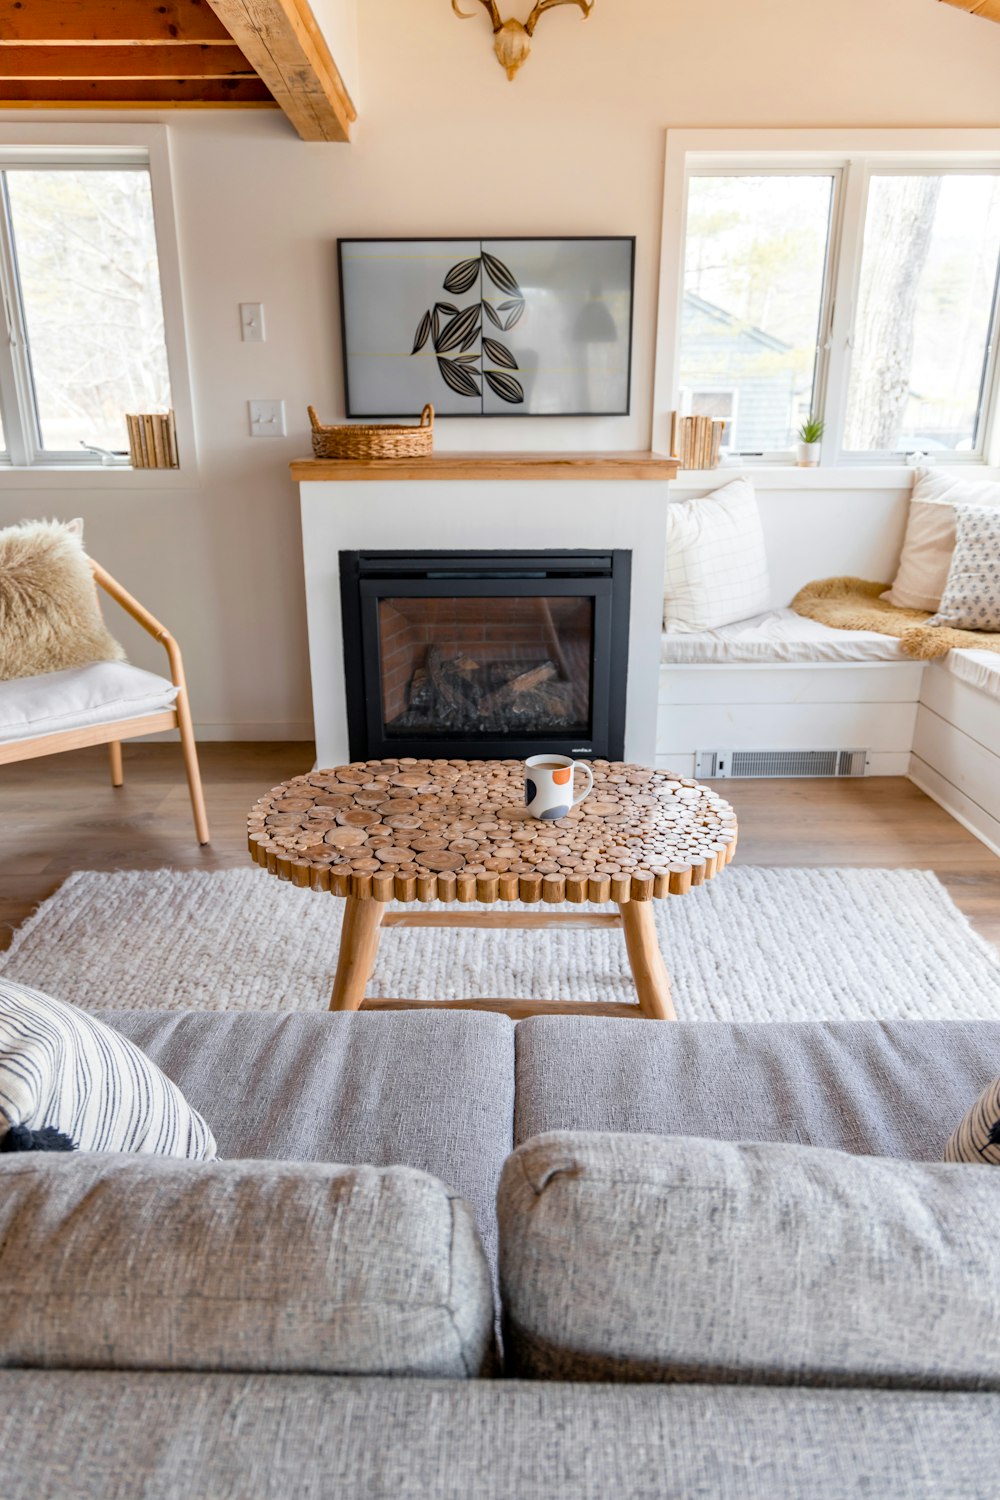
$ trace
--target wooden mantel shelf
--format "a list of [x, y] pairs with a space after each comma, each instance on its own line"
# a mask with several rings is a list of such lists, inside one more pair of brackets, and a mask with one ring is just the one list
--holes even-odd
[[298, 481], [499, 480], [630, 480], [663, 481], [675, 478], [679, 461], [648, 451], [630, 452], [540, 452], [494, 453], [448, 452], [421, 458], [364, 461], [300, 459], [290, 463], [291, 476]]

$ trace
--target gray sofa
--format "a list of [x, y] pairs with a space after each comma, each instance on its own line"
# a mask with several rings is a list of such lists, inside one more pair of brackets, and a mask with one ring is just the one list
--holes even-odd
[[[903, 1500], [992, 1500], [1000, 1491], [1000, 1397], [992, 1348], [982, 1376], [928, 1390], [923, 1377], [803, 1383], [771, 1373], [767, 1380], [694, 1367], [684, 1379], [602, 1377], [599, 1368], [573, 1379], [438, 1379], [295, 1373], [227, 1373], [210, 1369], [7, 1368], [0, 1370], [0, 1491], [7, 1500], [154, 1500], [319, 1497], [559, 1500], [687, 1500], [767, 1500], [891, 1496]], [[573, 1017], [541, 1018], [517, 1024], [491, 1014], [162, 1014], [147, 1012], [106, 1016], [169, 1074], [213, 1126], [223, 1158], [415, 1167], [432, 1174], [471, 1206], [493, 1273], [498, 1255], [496, 1197], [504, 1163], [514, 1149], [546, 1132], [615, 1132], [815, 1146], [864, 1155], [937, 1163], [954, 1124], [998, 1070], [1000, 1023], [672, 1025]], [[987, 1340], [998, 1323], [997, 1274], [984, 1256], [981, 1327]], [[939, 1170], [973, 1175], [1000, 1199], [1000, 1174], [974, 1167]]]

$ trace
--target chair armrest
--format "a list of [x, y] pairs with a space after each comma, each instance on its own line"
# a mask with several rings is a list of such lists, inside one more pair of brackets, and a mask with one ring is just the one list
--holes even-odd
[[163, 645], [167, 653], [172, 682], [176, 686], [184, 690], [185, 682], [181, 654], [177, 642], [164, 625], [160, 622], [99, 564], [91, 558], [89, 562], [97, 585], [149, 634]]

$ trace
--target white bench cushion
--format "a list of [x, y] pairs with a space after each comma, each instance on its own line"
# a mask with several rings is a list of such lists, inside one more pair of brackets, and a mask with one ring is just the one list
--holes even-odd
[[780, 608], [708, 631], [684, 634], [663, 633], [660, 660], [665, 664], [730, 664], [747, 663], [897, 662], [910, 660], [903, 653], [898, 639], [876, 632], [835, 629], [800, 615], [789, 608]]
[[989, 651], [969, 649], [953, 650], [940, 661], [954, 676], [1000, 701], [1000, 653]]
[[100, 662], [89, 666], [0, 682], [0, 744], [165, 711], [173, 706], [178, 690], [169, 680], [122, 662]]

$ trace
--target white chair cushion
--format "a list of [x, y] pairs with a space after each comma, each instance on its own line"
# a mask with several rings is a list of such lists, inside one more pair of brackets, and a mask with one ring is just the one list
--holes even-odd
[[88, 666], [0, 682], [0, 744], [119, 720], [138, 717], [172, 708], [179, 690], [162, 677], [123, 662], [102, 662]]
[[[898, 639], [877, 632], [839, 630], [802, 616], [788, 607], [769, 611], [735, 623], [697, 633], [663, 633], [661, 645], [661, 661], [665, 664], [809, 663], [836, 662], [907, 661]], [[950, 657], [969, 654], [952, 651]]]

